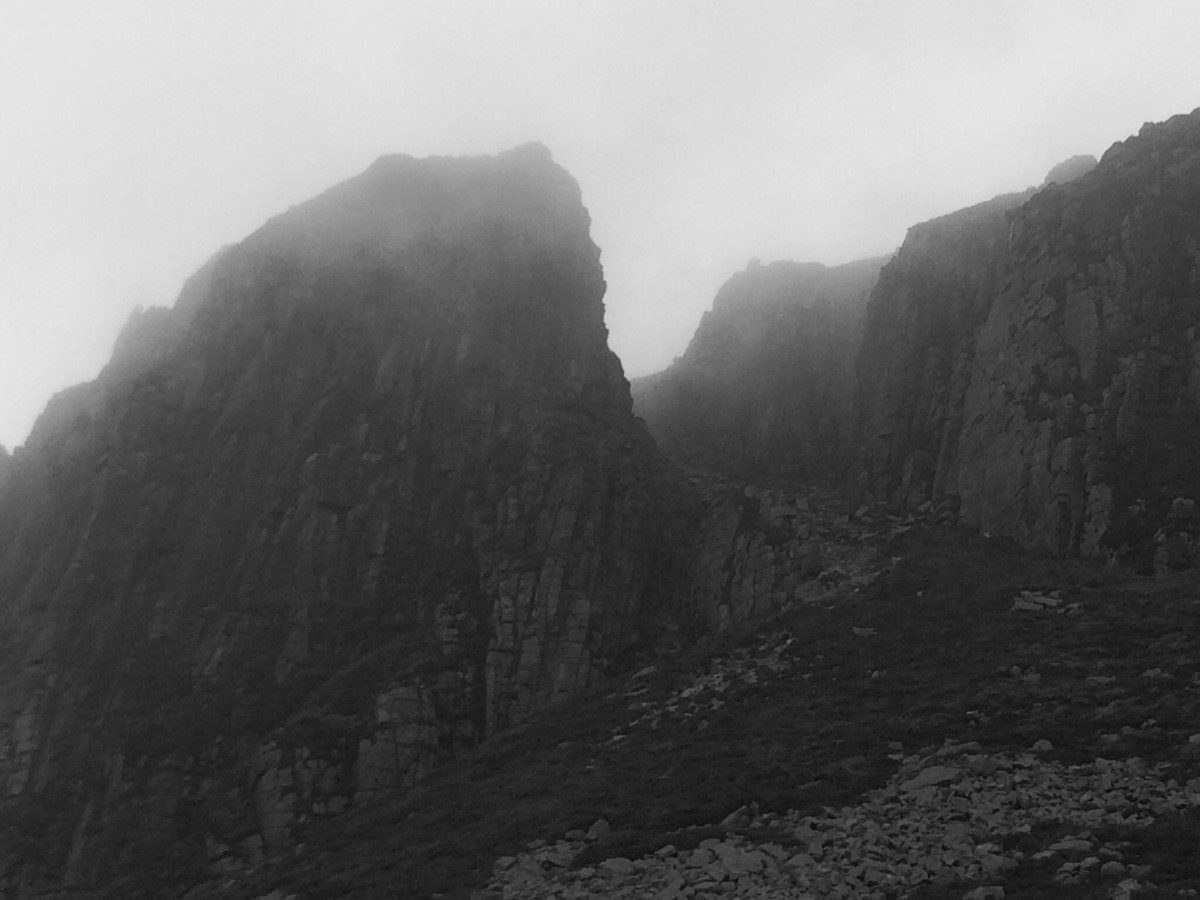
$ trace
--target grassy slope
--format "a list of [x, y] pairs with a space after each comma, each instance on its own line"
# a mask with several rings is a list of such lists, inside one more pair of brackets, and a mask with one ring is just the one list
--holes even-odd
[[[1032, 557], [1007, 544], [944, 527], [910, 530], [885, 549], [901, 561], [860, 594], [803, 606], [741, 641], [674, 659], [645, 679], [637, 703], [660, 701], [717, 665], [718, 658], [743, 660], [743, 669], [788, 630], [795, 637], [782, 652], [783, 672], [760, 667], [757, 682], [732, 688], [722, 708], [689, 718], [667, 716], [657, 728], [628, 724], [639, 716], [623, 693], [579, 704], [493, 740], [470, 759], [442, 770], [409, 796], [378, 801], [331, 825], [294, 859], [278, 862], [222, 896], [254, 896], [276, 887], [309, 898], [466, 896], [486, 882], [493, 860], [537, 838], [555, 838], [604, 816], [614, 829], [580, 864], [606, 856], [636, 856], [669, 842], [684, 847], [709, 833], [671, 834], [686, 826], [717, 821], [741, 804], [755, 801], [765, 810], [806, 809], [852, 802], [896, 772], [888, 742], [902, 742], [907, 753], [951, 739], [980, 741], [986, 750], [1024, 749], [1043, 737], [1055, 745], [1051, 757], [1074, 763], [1103, 755], [1178, 760], [1181, 779], [1200, 776], [1200, 759], [1178, 755], [1189, 734], [1200, 732], [1200, 595], [1195, 578], [1137, 581], [1077, 562]], [[1200, 839], [1193, 821], [1170, 821], [1150, 833], [1129, 836], [1167, 897], [1183, 886], [1200, 888]], [[1077, 613], [1012, 612], [1012, 599], [1019, 589], [1062, 589], [1065, 602], [1081, 604]], [[1087, 896], [1047, 882], [1045, 873], [1030, 868], [1009, 881], [1009, 897]], [[922, 893], [925, 898], [961, 896], [962, 887]], [[1094, 674], [1116, 680], [1099, 687], [1084, 680]], [[1105, 744], [1101, 734], [1119, 734], [1125, 725], [1133, 732]], [[1141, 677], [1149, 669], [1161, 669], [1165, 677]], [[629, 736], [611, 743], [614, 730]]]

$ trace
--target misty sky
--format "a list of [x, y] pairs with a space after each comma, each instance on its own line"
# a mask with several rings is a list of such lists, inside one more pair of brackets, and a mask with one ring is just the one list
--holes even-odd
[[893, 250], [911, 224], [1037, 182], [1053, 164], [1079, 152], [1096, 154], [1150, 122], [1200, 106], [1200, 2], [881, 0], [524, 2], [238, 0], [61, 2], [0, 0], [0, 444], [20, 444], [51, 393], [97, 374], [134, 305], [172, 304], [183, 280], [222, 244], [238, 241], [272, 216], [396, 151], [414, 155], [488, 153], [540, 139], [580, 183], [606, 273], [609, 338], [631, 377], [662, 368], [681, 352], [720, 284], [753, 257], [836, 263]]

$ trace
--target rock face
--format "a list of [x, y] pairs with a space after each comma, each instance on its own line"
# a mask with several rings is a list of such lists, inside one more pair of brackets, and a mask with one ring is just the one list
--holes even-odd
[[601, 682], [652, 629], [664, 557], [657, 535], [658, 483], [652, 444], [633, 414], [620, 364], [605, 343], [602, 270], [576, 184], [539, 146], [527, 146], [493, 158], [449, 159], [382, 158], [365, 173], [278, 217], [239, 245], [223, 250], [187, 284], [174, 309], [135, 313], [100, 378], [57, 396], [0, 477], [0, 891], [15, 895], [65, 884], [141, 897], [258, 861], [264, 851], [302, 841], [306, 825], [381, 790], [402, 788], [457, 750]]
[[1196, 544], [1190, 501], [1200, 494], [1200, 365], [1200, 110], [1143, 128], [1138, 135], [1111, 148], [1092, 171], [1067, 183], [1004, 198], [913, 228], [895, 260], [884, 269], [869, 308], [859, 365], [857, 439], [861, 447], [859, 485], [868, 495], [909, 504], [949, 494], [960, 497], [963, 522], [1058, 552], [1096, 554], [1110, 549], [1179, 566], [1195, 558]]
[[806, 494], [735, 484], [707, 475], [693, 474], [688, 478], [687, 493], [694, 505], [685, 541], [688, 577], [680, 583], [679, 592], [685, 599], [684, 609], [703, 626], [703, 630], [719, 633], [761, 620], [803, 600], [824, 567], [823, 548], [818, 521]]
[[645, 419], [661, 450], [681, 462], [759, 481], [819, 479], [830, 475], [844, 460], [853, 419], [854, 374], [852, 370], [867, 300], [884, 259], [869, 259], [837, 267], [779, 262], [764, 266], [756, 261], [722, 286], [684, 355], [665, 371], [632, 382], [635, 411]]
[[876, 498], [913, 506], [947, 491], [946, 478], [954, 469], [963, 412], [963, 400], [971, 371], [975, 335], [985, 319], [1002, 276], [1000, 269], [1008, 234], [1008, 214], [1031, 196], [1027, 193], [1007, 195], [913, 227], [895, 258], [883, 269], [867, 312], [859, 359], [854, 442], [859, 456], [857, 476], [861, 485]]

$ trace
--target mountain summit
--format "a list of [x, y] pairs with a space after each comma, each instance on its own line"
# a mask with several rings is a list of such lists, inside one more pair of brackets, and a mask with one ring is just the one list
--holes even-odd
[[710, 311], [705, 313], [685, 354], [664, 371], [635, 380], [632, 385], [636, 412], [643, 417], [663, 452], [684, 463], [761, 481], [814, 482], [842, 475], [853, 420], [854, 366], [866, 305], [884, 259], [878, 257], [829, 268], [821, 264], [778, 261], [765, 265], [755, 260], [720, 287]]
[[529, 145], [497, 156], [462, 159], [385, 157], [362, 174], [273, 219], [243, 242], [222, 251], [187, 284], [175, 308], [136, 312], [101, 377], [55, 398], [0, 484], [0, 797], [16, 829], [0, 837], [0, 885], [53, 887], [119, 883], [133, 896], [152, 882], [144, 861], [170, 857], [175, 874], [252, 865], [266, 852], [302, 840], [307, 826], [381, 790], [400, 788], [487, 736], [596, 685], [643, 634], [656, 555], [652, 444], [632, 415], [628, 386], [603, 328], [603, 276], [578, 187], [541, 146]]

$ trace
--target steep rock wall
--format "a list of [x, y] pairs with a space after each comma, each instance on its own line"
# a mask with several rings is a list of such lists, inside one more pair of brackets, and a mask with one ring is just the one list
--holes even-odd
[[1143, 128], [1138, 135], [1111, 148], [1095, 168], [1068, 183], [1050, 186], [1019, 203], [1003, 199], [929, 224], [954, 227], [954, 234], [939, 236], [926, 225], [914, 228], [895, 262], [885, 269], [869, 309], [859, 372], [860, 486], [877, 497], [911, 503], [946, 493], [958, 495], [965, 523], [1058, 552], [1117, 553], [1158, 565], [1190, 565], [1197, 551], [1191, 502], [1200, 494], [1200, 475], [1193, 463], [1200, 451], [1200, 111]]
[[1030, 194], [1009, 194], [911, 228], [896, 257], [883, 268], [867, 309], [860, 352], [856, 362], [858, 381], [855, 407], [854, 447], [859, 459], [853, 475], [862, 490], [880, 499], [914, 505], [945, 492], [947, 475], [954, 471], [963, 411], [963, 401], [973, 363], [976, 333], [988, 314], [1000, 279], [1008, 232], [1008, 213], [1029, 198]]
[[384, 158], [362, 175], [284, 214], [213, 260], [187, 284], [174, 309], [136, 313], [100, 378], [56, 397], [10, 465], [0, 504], [0, 885], [17, 896], [61, 884], [146, 897], [302, 841], [306, 824], [381, 790], [402, 788], [463, 747], [600, 683], [653, 629], [665, 551], [659, 539], [659, 489], [652, 443], [634, 418], [620, 363], [605, 345], [600, 260], [575, 183], [540, 147], [528, 146], [491, 159]]
[[779, 261], [765, 266], [755, 262], [722, 286], [684, 355], [665, 371], [632, 381], [635, 411], [644, 418], [660, 448], [677, 461], [756, 481], [799, 481], [824, 478], [841, 469], [853, 420], [854, 361], [867, 299], [884, 260], [870, 259], [835, 267]]

